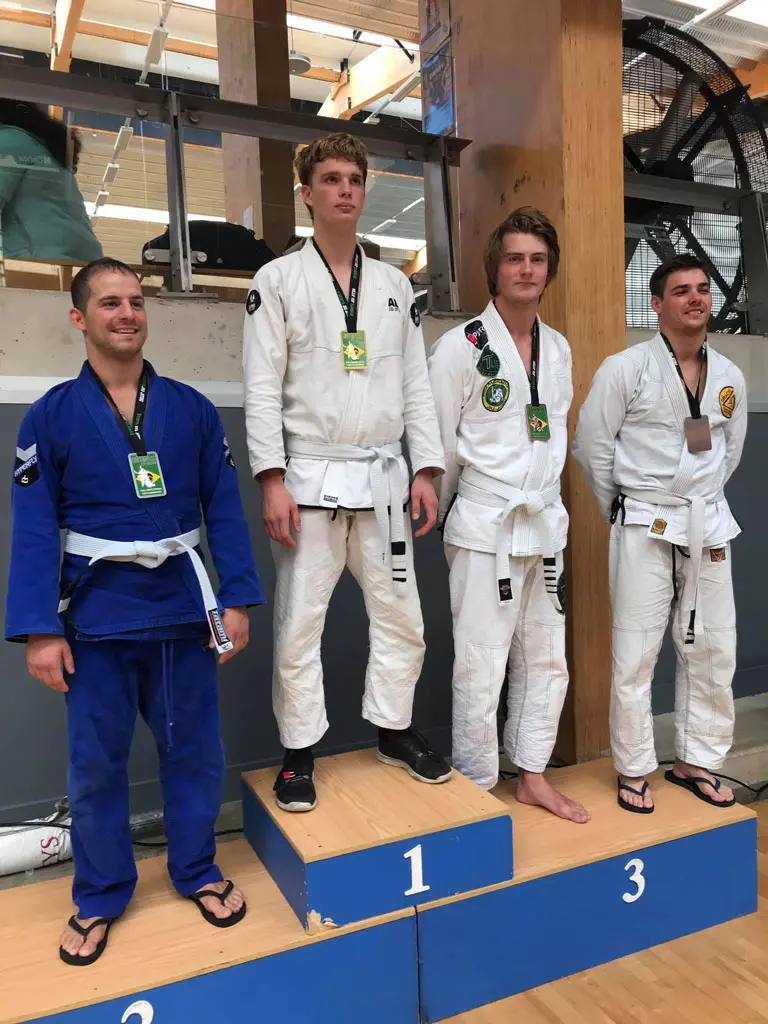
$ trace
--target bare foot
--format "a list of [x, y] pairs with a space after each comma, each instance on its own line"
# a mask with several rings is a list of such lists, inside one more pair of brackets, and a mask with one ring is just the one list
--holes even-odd
[[215, 897], [206, 898], [203, 894], [207, 891], [223, 892], [227, 885], [226, 881], [209, 884], [197, 891], [196, 895], [203, 895], [202, 903], [214, 916], [220, 919], [225, 919], [236, 913], [242, 908], [244, 901], [243, 893], [235, 887], [223, 903]]
[[566, 797], [555, 789], [547, 778], [543, 774], [530, 772], [521, 769], [516, 790], [516, 797], [518, 801], [527, 804], [541, 806], [561, 818], [578, 823], [587, 823], [590, 819], [590, 815], [581, 804]]
[[707, 769], [691, 765], [677, 759], [673, 768], [674, 774], [682, 778], [700, 777], [710, 780], [710, 784], [697, 784], [697, 788], [705, 795], [719, 803], [728, 802], [733, 799], [733, 790], [721, 783], [720, 788], [715, 790], [716, 779]]
[[[73, 956], [78, 955], [84, 957], [88, 956], [95, 952], [97, 946], [103, 937], [107, 928], [106, 923], [94, 928], [88, 936], [84, 938], [67, 925], [60, 938], [60, 947]], [[98, 917], [83, 919], [75, 918], [85, 929]]]
[[652, 798], [650, 788], [646, 789], [643, 797], [640, 794], [646, 781], [645, 777], [631, 777], [620, 774], [619, 779], [620, 783], [630, 787], [639, 792], [635, 793], [622, 788], [618, 793], [624, 801], [634, 807], [642, 807], [651, 809], [655, 806]]

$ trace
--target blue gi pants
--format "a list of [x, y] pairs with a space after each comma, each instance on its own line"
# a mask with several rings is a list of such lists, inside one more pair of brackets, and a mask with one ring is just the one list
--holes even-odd
[[215, 653], [196, 639], [154, 640], [107, 639], [94, 642], [70, 639], [76, 673], [66, 678], [70, 689], [67, 695], [69, 752], [68, 792], [72, 816], [72, 842], [75, 871], [72, 897], [81, 918], [120, 916], [132, 897], [137, 880], [129, 826], [129, 796], [127, 768], [137, 709], [153, 732], [159, 756], [170, 879], [183, 897], [223, 877], [215, 864], [214, 824], [221, 804], [225, 764], [218, 709]]

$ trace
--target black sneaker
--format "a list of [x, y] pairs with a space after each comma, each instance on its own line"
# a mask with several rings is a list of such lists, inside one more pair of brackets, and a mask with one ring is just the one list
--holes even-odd
[[274, 787], [277, 805], [284, 811], [295, 812], [307, 812], [315, 808], [317, 801], [313, 777], [314, 761], [312, 747], [295, 750], [286, 749], [283, 765], [277, 777]]
[[432, 751], [424, 737], [410, 728], [403, 730], [389, 730], [380, 728], [377, 759], [386, 764], [405, 768], [412, 777], [424, 783], [433, 784], [446, 782], [451, 777], [451, 769], [445, 760]]

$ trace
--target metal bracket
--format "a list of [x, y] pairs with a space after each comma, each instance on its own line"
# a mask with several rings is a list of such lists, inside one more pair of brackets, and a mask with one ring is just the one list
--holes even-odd
[[766, 220], [766, 207], [761, 193], [754, 192], [745, 196], [740, 203], [742, 252], [747, 296], [747, 311], [749, 330], [751, 334], [768, 335], [768, 244]]

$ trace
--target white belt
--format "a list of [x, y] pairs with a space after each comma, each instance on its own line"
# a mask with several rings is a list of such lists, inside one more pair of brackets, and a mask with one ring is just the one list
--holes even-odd
[[[136, 563], [146, 568], [153, 569], [163, 564], [168, 557], [185, 554], [189, 556], [197, 578], [207, 617], [210, 631], [218, 652], [223, 653], [234, 648], [227, 635], [221, 620], [215, 595], [201, 558], [195, 549], [200, 542], [200, 531], [197, 529], [179, 536], [152, 541], [141, 540], [125, 542], [108, 540], [68, 531], [64, 543], [64, 552], [90, 558], [89, 566], [101, 560]], [[59, 603], [58, 611], [63, 613], [69, 605], [71, 598], [66, 598]]]
[[680, 624], [687, 645], [694, 642], [695, 630], [694, 625], [703, 548], [706, 508], [707, 504], [724, 499], [722, 492], [712, 498], [694, 497], [690, 499], [664, 491], [627, 490], [623, 488], [622, 493], [633, 500], [647, 504], [659, 506], [678, 507], [688, 506], [687, 534], [689, 557], [682, 597], [680, 601]]
[[[507, 485], [470, 467], [465, 467], [459, 480], [458, 489], [459, 495], [469, 500], [488, 507], [503, 509], [496, 536], [496, 569], [500, 604], [512, 599], [509, 566], [513, 521], [513, 513], [520, 508], [524, 508], [528, 514], [540, 516], [544, 509], [560, 496], [559, 482], [541, 490], [524, 490]], [[553, 541], [547, 523], [543, 518], [539, 518], [538, 523], [543, 558], [554, 558]]]
[[286, 440], [286, 452], [288, 456], [324, 461], [346, 462], [351, 461], [365, 461], [370, 463], [370, 483], [372, 502], [382, 544], [382, 558], [391, 566], [395, 590], [401, 590], [406, 581], [406, 558], [404, 518], [402, 514], [403, 496], [407, 483], [399, 461], [403, 448], [400, 442], [368, 447], [311, 441], [289, 436]]

